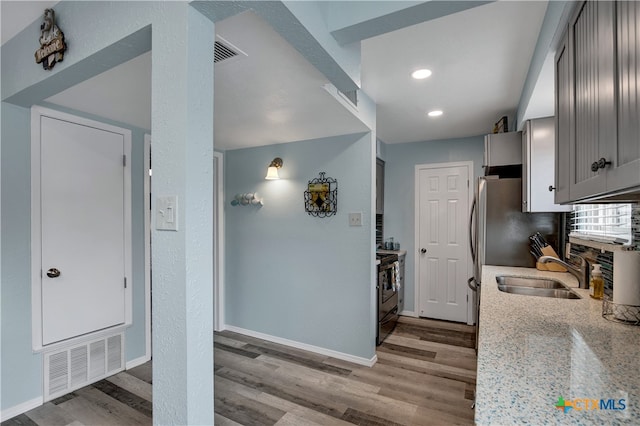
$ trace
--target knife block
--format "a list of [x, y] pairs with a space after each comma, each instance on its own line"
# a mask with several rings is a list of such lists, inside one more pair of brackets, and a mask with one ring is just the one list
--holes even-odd
[[[563, 272], [567, 272], [567, 269], [561, 265], [554, 263], [544, 263], [536, 262], [536, 269], [543, 271]], [[548, 256], [554, 257], [559, 259], [559, 257], [555, 251], [551, 246], [546, 246], [541, 249], [543, 255]]]

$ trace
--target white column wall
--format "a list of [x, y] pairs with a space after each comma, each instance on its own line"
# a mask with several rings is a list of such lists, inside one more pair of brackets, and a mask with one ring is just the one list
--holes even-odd
[[158, 196], [178, 195], [178, 232], [154, 230], [152, 234], [153, 330], [153, 368], [163, 374], [154, 374], [154, 424], [213, 424], [213, 145], [213, 63], [214, 27], [210, 21], [185, 3], [178, 2], [167, 4], [164, 12], [171, 16], [164, 28], [152, 27], [153, 94], [154, 98], [152, 114], [153, 147], [152, 151], [154, 207]]

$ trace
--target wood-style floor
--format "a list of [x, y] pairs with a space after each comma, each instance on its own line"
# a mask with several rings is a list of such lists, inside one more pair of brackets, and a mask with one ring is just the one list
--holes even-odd
[[[401, 317], [396, 329], [377, 350], [378, 362], [371, 368], [226, 331], [215, 334], [215, 421], [217, 425], [396, 425], [430, 425], [473, 424], [474, 411], [471, 407], [475, 388], [476, 366], [474, 327], [447, 322]], [[152, 387], [151, 362], [76, 391], [2, 423], [2, 426], [34, 425], [118, 425], [151, 424], [152, 408]]]

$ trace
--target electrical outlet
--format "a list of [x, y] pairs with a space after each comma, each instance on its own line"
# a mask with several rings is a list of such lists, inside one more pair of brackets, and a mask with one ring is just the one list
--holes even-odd
[[353, 213], [349, 213], [349, 226], [362, 226], [362, 213], [360, 212], [351, 212]]

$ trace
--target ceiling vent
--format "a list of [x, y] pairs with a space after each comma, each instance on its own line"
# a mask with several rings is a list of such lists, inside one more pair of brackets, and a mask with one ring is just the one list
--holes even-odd
[[214, 45], [214, 63], [217, 64], [224, 61], [228, 61], [235, 58], [238, 59], [242, 57], [246, 57], [247, 54], [223, 38], [216, 34], [216, 39]]

